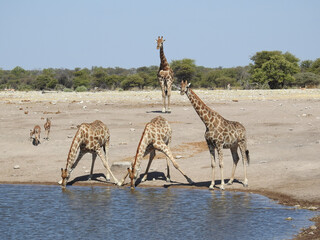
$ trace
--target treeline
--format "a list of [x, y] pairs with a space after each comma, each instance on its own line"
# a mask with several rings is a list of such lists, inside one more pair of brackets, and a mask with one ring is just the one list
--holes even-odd
[[[194, 60], [190, 59], [175, 60], [170, 63], [175, 75], [175, 84], [178, 85], [181, 80], [187, 80], [192, 83], [193, 87], [217, 89], [215, 88], [226, 88], [229, 84], [232, 88], [241, 89], [268, 88], [274, 89], [281, 88], [306, 87], [320, 87], [320, 57], [314, 61], [308, 60], [301, 61], [289, 52], [283, 53], [280, 51], [262, 51], [255, 54], [251, 59], [253, 63], [243, 67], [223, 68], [209, 68], [196, 65]], [[114, 68], [93, 67], [90, 69], [86, 68], [64, 69], [55, 69], [51, 68], [40, 70], [26, 70], [18, 66], [11, 70], [0, 70], [0, 89], [14, 89], [23, 91], [34, 90], [85, 91], [96, 89], [110, 89], [108, 90], [121, 89], [125, 90], [134, 89], [139, 89], [158, 88], [159, 84], [157, 78], [158, 66], [147, 66], [136, 68], [127, 69], [118, 67]]]

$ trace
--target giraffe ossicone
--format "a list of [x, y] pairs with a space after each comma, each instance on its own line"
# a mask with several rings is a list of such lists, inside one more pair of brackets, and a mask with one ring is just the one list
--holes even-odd
[[121, 185], [123, 185], [127, 176], [129, 176], [131, 188], [133, 189], [135, 184], [134, 182], [137, 178], [139, 174], [140, 169], [140, 165], [143, 157], [150, 154], [149, 159], [145, 173], [141, 181], [145, 181], [152, 162], [156, 154], [156, 150], [161, 152], [165, 154], [167, 163], [167, 173], [166, 180], [170, 181], [169, 159], [173, 165], [186, 179], [191, 185], [194, 182], [181, 170], [179, 166], [176, 162], [169, 147], [171, 140], [172, 135], [172, 131], [170, 126], [167, 120], [160, 116], [158, 116], [150, 121], [146, 125], [139, 143], [137, 149], [135, 157], [132, 163], [130, 168], [128, 168], [128, 172], [123, 179]]
[[[108, 127], [102, 122], [98, 120], [91, 123], [82, 123], [78, 128], [77, 132], [74, 137], [70, 148], [65, 169], [61, 168], [61, 175], [62, 179], [59, 183], [65, 188], [68, 180], [70, 177], [71, 173], [80, 161], [84, 154], [88, 153], [92, 153], [92, 160], [91, 169], [89, 177], [89, 180], [91, 180], [93, 173], [94, 164], [97, 156], [99, 156], [104, 166], [107, 170], [107, 174], [106, 179], [110, 180], [110, 173], [113, 178], [116, 184], [120, 186], [120, 182], [116, 178], [112, 172], [109, 166], [108, 161], [108, 157], [110, 136]], [[76, 159], [76, 157], [78, 150], [80, 151]]]
[[225, 181], [224, 183], [223, 162], [223, 155], [222, 148], [230, 148], [233, 159], [233, 166], [230, 181], [229, 179], [228, 184], [233, 184], [236, 167], [239, 160], [239, 156], [237, 150], [239, 148], [241, 153], [244, 169], [244, 179], [243, 184], [246, 188], [248, 186], [247, 171], [246, 167], [250, 160], [249, 157], [249, 152], [247, 148], [246, 130], [244, 126], [238, 122], [234, 121], [230, 121], [224, 118], [218, 113], [209, 108], [195, 93], [190, 87], [187, 81], [181, 81], [181, 87], [180, 94], [182, 95], [186, 94], [198, 115], [205, 125], [206, 127], [205, 137], [211, 157], [212, 175], [212, 180], [209, 188], [213, 189], [215, 185], [215, 150], [217, 151], [218, 155], [221, 178], [221, 182], [220, 189], [224, 189]]

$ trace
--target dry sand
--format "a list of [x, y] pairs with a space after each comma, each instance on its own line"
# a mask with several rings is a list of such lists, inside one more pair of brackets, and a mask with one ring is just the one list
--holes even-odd
[[[166, 171], [166, 163], [164, 155], [159, 152], [151, 167], [149, 179], [137, 187], [152, 186], [206, 188], [210, 185], [211, 177], [210, 157], [204, 138], [205, 127], [186, 97], [175, 91], [172, 97], [172, 114], [161, 114], [161, 91], [106, 91], [108, 92], [82, 93], [0, 92], [0, 127], [1, 135], [0, 144], [1, 154], [0, 183], [32, 183], [55, 184], [60, 180], [60, 168], [65, 167], [67, 156], [77, 125], [86, 122], [91, 122], [97, 119], [102, 121], [110, 128], [111, 144], [109, 153], [110, 164], [121, 162], [130, 162], [133, 158], [145, 124], [158, 115], [165, 117], [171, 125], [173, 132], [171, 148], [174, 156], [179, 156], [177, 162], [190, 178], [195, 182], [195, 186], [189, 186], [183, 176], [171, 165], [171, 178], [174, 183], [164, 182], [163, 175]], [[243, 178], [243, 168], [240, 160], [236, 173], [237, 182], [230, 186], [226, 186], [226, 190], [248, 191], [262, 194], [286, 204], [320, 208], [320, 89], [298, 89], [293, 90], [233, 90], [227, 91], [195, 90], [199, 97], [210, 107], [227, 119], [241, 122], [246, 128], [251, 161], [248, 170], [249, 188], [244, 188], [240, 182]], [[94, 172], [97, 180], [90, 183], [86, 181], [91, 164], [91, 156], [87, 153], [72, 174], [70, 180], [75, 184], [106, 184], [101, 176], [106, 173], [101, 161], [97, 159]], [[36, 123], [42, 127], [41, 144], [34, 147], [29, 139], [29, 131]], [[230, 178], [232, 159], [229, 150], [224, 150], [225, 177]], [[52, 118], [52, 127], [49, 141], [43, 139], [44, 135], [43, 125], [47, 117]], [[113, 165], [112, 169], [119, 180], [126, 174], [126, 168]], [[216, 183], [220, 182], [219, 167], [216, 171]], [[142, 163], [141, 173], [144, 172], [148, 157]]]

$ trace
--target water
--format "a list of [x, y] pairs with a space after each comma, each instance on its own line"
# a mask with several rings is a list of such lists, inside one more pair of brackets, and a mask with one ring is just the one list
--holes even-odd
[[[0, 239], [138, 239], [255, 239], [287, 239], [298, 233], [300, 228], [313, 224], [308, 220], [315, 214], [309, 211], [280, 205], [262, 196], [254, 194], [200, 190], [149, 188], [137, 188], [133, 192], [128, 188], [100, 187], [84, 187], [68, 186], [65, 192], [58, 186], [24, 185], [0, 185]], [[288, 217], [293, 217], [292, 221], [284, 220]]]

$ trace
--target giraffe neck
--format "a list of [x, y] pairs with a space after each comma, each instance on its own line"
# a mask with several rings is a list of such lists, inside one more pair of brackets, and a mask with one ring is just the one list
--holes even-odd
[[70, 148], [68, 156], [66, 166], [66, 170], [67, 168], [68, 173], [70, 173], [72, 165], [74, 164], [76, 158], [77, 150], [79, 149], [81, 142], [81, 127], [80, 127], [77, 132], [74, 138]]
[[188, 88], [187, 95], [190, 101], [200, 118], [207, 127], [212, 123], [215, 125], [215, 119], [216, 119], [221, 116], [216, 112], [211, 109], [198, 97], [192, 89]]
[[135, 157], [135, 159], [132, 165], [132, 170], [136, 170], [139, 169], [141, 161], [145, 152], [146, 148], [148, 144], [147, 128], [148, 124], [147, 124], [143, 132], [142, 136], [138, 145], [137, 150]]
[[165, 56], [163, 48], [163, 44], [160, 48], [160, 58], [161, 62], [159, 71], [160, 70], [169, 70], [170, 68], [170, 67]]

